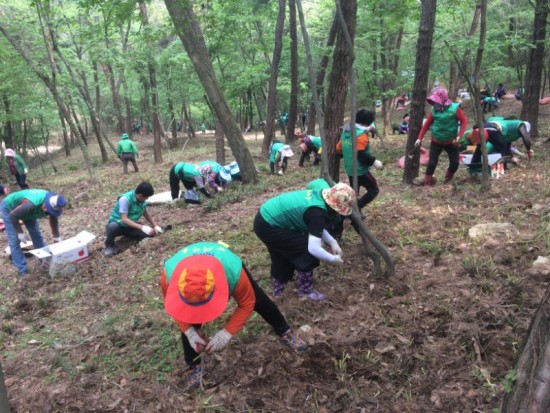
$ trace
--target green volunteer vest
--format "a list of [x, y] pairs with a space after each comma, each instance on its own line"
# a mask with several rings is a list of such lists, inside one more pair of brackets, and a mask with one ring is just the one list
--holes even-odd
[[220, 261], [224, 269], [229, 288], [229, 295], [232, 295], [240, 278], [242, 267], [242, 260], [230, 250], [224, 246], [218, 243], [208, 242], [200, 242], [187, 246], [180, 250], [173, 256], [164, 263], [166, 274], [167, 283], [169, 284], [174, 271], [177, 265], [184, 259], [191, 256], [202, 255], [207, 255], [212, 256]]
[[193, 181], [195, 176], [200, 176], [200, 173], [195, 169], [195, 165], [187, 163], [181, 162], [180, 162], [176, 164], [174, 171], [176, 175], [177, 176], [182, 180], [186, 180]]
[[304, 221], [303, 216], [306, 210], [311, 207], [318, 207], [327, 212], [327, 207], [321, 193], [320, 189], [310, 190], [312, 189], [303, 190], [285, 193], [275, 197], [265, 202], [260, 208], [260, 214], [268, 224], [274, 227], [287, 229], [303, 233], [308, 233], [308, 228]]
[[505, 120], [501, 117], [491, 117], [486, 121], [490, 123], [495, 123], [500, 125], [503, 138], [506, 143], [510, 143], [514, 142], [519, 139], [521, 135], [519, 131], [519, 127], [524, 123], [524, 121], [518, 120]]
[[213, 171], [217, 174], [219, 174], [219, 170], [220, 171], [222, 166], [218, 163], [212, 160], [205, 160], [207, 161], [203, 161], [198, 164], [200, 166], [209, 165], [211, 166]]
[[10, 212], [23, 203], [25, 199], [29, 200], [35, 206], [34, 210], [30, 213], [22, 217], [22, 221], [34, 219], [39, 219], [45, 217], [46, 213], [41, 208], [44, 203], [48, 191], [39, 189], [27, 189], [9, 194], [4, 200], [4, 202]]
[[314, 136], [310, 137], [310, 138], [313, 145], [317, 152], [322, 146], [322, 141], [320, 137], [315, 137]]
[[132, 153], [137, 154], [137, 149], [133, 141], [132, 141], [127, 138], [120, 141], [119, 140], [117, 153], [120, 155], [122, 153]]
[[[353, 176], [353, 158], [354, 156], [352, 148], [351, 130], [344, 130], [340, 138], [342, 146], [342, 151], [345, 169], [348, 176]], [[368, 166], [357, 160], [357, 175], [359, 176], [363, 175], [370, 170], [370, 166]], [[358, 129], [356, 125], [356, 136], [358, 137], [367, 132], [362, 129]], [[370, 154], [370, 139], [365, 152]]]
[[269, 161], [271, 162], [275, 162], [276, 158], [276, 155], [281, 149], [284, 145], [284, 143], [274, 143], [271, 149]]
[[431, 128], [432, 135], [438, 142], [449, 142], [456, 138], [459, 124], [456, 114], [459, 107], [459, 103], [453, 103], [441, 112], [436, 111], [432, 108], [431, 112], [434, 119]]
[[320, 178], [310, 182], [307, 186], [306, 189], [311, 190], [316, 190], [320, 191], [323, 189], [328, 189], [331, 187], [330, 186], [326, 180], [322, 178]]
[[[128, 218], [134, 222], [137, 222], [145, 212], [147, 203], [146, 201], [140, 203], [136, 198], [134, 189], [121, 195], [118, 199], [122, 198], [123, 197], [129, 200]], [[111, 214], [109, 218], [109, 222], [116, 222], [122, 226], [128, 226], [122, 222], [121, 217], [119, 210], [119, 204], [118, 200], [117, 200]]]

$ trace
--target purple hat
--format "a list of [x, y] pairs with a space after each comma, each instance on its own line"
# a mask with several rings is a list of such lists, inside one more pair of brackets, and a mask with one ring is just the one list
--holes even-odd
[[448, 98], [448, 94], [446, 90], [441, 88], [436, 90], [435, 90], [429, 98], [427, 98], [427, 101], [430, 105], [439, 104], [443, 106], [447, 106], [451, 105], [452, 101]]

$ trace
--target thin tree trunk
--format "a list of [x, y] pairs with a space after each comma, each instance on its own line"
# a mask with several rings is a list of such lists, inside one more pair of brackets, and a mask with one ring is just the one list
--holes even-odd
[[216, 161], [223, 166], [226, 162], [225, 157], [225, 141], [220, 121], [218, 120], [215, 127], [216, 157]]
[[10, 409], [8, 397], [4, 378], [4, 375], [1, 362], [0, 363], [0, 412], [5, 413], [10, 413]]
[[4, 108], [6, 115], [4, 141], [6, 145], [6, 148], [13, 148], [14, 144], [13, 124], [11, 120], [11, 109], [10, 100], [8, 96], [4, 92], [2, 99], [4, 104]]
[[[415, 142], [421, 129], [424, 115], [424, 111], [427, 94], [426, 90], [428, 83], [429, 71], [435, 22], [435, 17], [437, 0], [422, 0], [422, 11], [419, 29], [419, 33], [417, 44], [415, 70], [415, 76], [413, 84], [413, 96], [411, 104], [411, 112], [409, 126], [410, 127], [407, 141], [403, 181], [408, 184], [412, 183], [414, 178], [418, 177], [420, 164], [419, 162], [420, 154], [418, 150], [413, 151]], [[412, 154], [412, 158], [407, 155]]]
[[278, 70], [281, 57], [282, 47], [282, 38], [284, 25], [286, 0], [278, 0], [279, 8], [275, 31], [275, 41], [269, 79], [267, 104], [266, 115], [266, 123], [264, 127], [264, 139], [262, 145], [261, 159], [266, 160], [269, 156], [268, 152], [272, 141], [274, 140], [276, 132], [276, 123], [277, 111], [276, 104], [277, 90]]
[[58, 113], [62, 127], [62, 133], [64, 145], [64, 148], [66, 157], [69, 157], [71, 154], [71, 146], [69, 138], [69, 136], [66, 125], [66, 121], [60, 111], [58, 111]]
[[291, 87], [289, 109], [286, 142], [290, 143], [297, 141], [294, 133], [298, 114], [298, 95], [299, 91], [298, 78], [298, 49], [297, 42], [298, 44], [296, 22], [296, 9], [295, 0], [289, 0], [289, 26], [291, 43], [290, 44], [290, 54], [291, 62], [290, 60], [291, 72]]
[[205, 41], [191, 5], [184, 6], [179, 0], [164, 0], [177, 32], [188, 55], [192, 62], [208, 98], [216, 113], [217, 118], [220, 122], [225, 136], [239, 165], [242, 175], [243, 183], [255, 183], [257, 179], [257, 173], [254, 162], [240, 129], [233, 116], [215, 75], [210, 57], [207, 50]]

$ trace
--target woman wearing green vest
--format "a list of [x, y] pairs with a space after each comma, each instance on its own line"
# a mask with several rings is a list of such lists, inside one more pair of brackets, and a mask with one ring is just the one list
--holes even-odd
[[[284, 193], [265, 202], [260, 208], [254, 220], [254, 232], [267, 247], [271, 260], [271, 276], [273, 280], [273, 296], [279, 296], [283, 293], [284, 285], [294, 277], [294, 271], [297, 271], [298, 295], [303, 298], [314, 300], [325, 300], [325, 295], [313, 289], [313, 270], [320, 265], [320, 260], [335, 264], [342, 264], [342, 251], [337, 242], [327, 231], [327, 226], [330, 220], [329, 214], [350, 215], [356, 199], [355, 193], [349, 185], [340, 182], [330, 189], [327, 182], [325, 187], [319, 186], [304, 190]], [[331, 253], [322, 248], [322, 241], [330, 247]]]
[[[465, 132], [467, 124], [467, 117], [459, 106], [459, 103], [452, 103], [449, 98], [446, 90], [441, 88], [434, 91], [427, 101], [433, 107], [421, 129], [418, 138], [415, 143], [417, 147], [421, 146], [423, 137], [431, 127], [432, 136], [429, 154], [429, 159], [424, 178], [424, 186], [431, 186], [435, 185], [436, 180], [433, 176], [438, 163], [439, 157], [443, 149], [447, 152], [449, 159], [449, 166], [445, 175], [444, 184], [451, 181], [459, 166], [459, 148], [455, 144]], [[460, 124], [460, 129], [457, 136], [457, 131]]]
[[170, 169], [169, 176], [169, 181], [172, 199], [177, 199], [180, 194], [180, 181], [182, 182], [186, 190], [191, 190], [196, 188], [204, 195], [210, 199], [211, 195], [205, 188], [205, 184], [210, 178], [214, 179], [215, 176], [211, 167], [203, 166], [182, 162], [178, 162]]
[[28, 189], [29, 185], [26, 183], [26, 179], [28, 172], [28, 167], [23, 158], [17, 154], [16, 154], [14, 150], [9, 148], [5, 150], [6, 162], [11, 173], [16, 179], [17, 183], [21, 189]]
[[534, 155], [534, 151], [531, 149], [530, 132], [531, 126], [529, 122], [517, 119], [508, 119], [501, 117], [490, 117], [487, 121], [485, 127], [495, 129], [501, 136], [508, 150], [502, 155], [512, 156], [511, 162], [517, 164], [519, 160], [515, 157], [513, 157], [512, 144], [521, 138], [527, 150], [528, 156], [530, 158]]
[[[141, 182], [136, 189], [122, 194], [117, 200], [114, 206], [106, 228], [106, 235], [104, 255], [108, 257], [118, 254], [120, 251], [115, 244], [115, 238], [119, 236], [125, 236], [137, 239], [138, 242], [145, 238], [154, 236], [163, 232], [163, 229], [157, 225], [146, 209], [147, 204], [146, 200], [154, 194], [154, 190], [151, 184], [147, 182]], [[138, 221], [143, 216], [151, 226], [140, 224]]]
[[[11, 194], [5, 197], [0, 204], [0, 208], [7, 235], [13, 263], [16, 267], [20, 276], [28, 275], [28, 269], [25, 257], [20, 245], [31, 240], [35, 249], [43, 248], [45, 244], [39, 225], [38, 219], [48, 216], [54, 242], [62, 241], [59, 235], [58, 218], [66, 204], [65, 198], [61, 195], [41, 189], [26, 189]], [[22, 221], [30, 234], [26, 234], [21, 227], [20, 220]]]
[[[181, 337], [184, 353], [184, 358], [190, 370], [188, 384], [190, 388], [199, 388], [205, 370], [201, 365], [201, 352], [212, 353], [223, 350], [229, 343], [232, 338], [244, 325], [255, 310], [273, 329], [278, 336], [281, 343], [298, 352], [307, 350], [307, 343], [294, 335], [285, 318], [273, 302], [255, 281], [241, 259], [223, 243], [200, 242], [186, 246], [165, 262], [160, 281], [166, 311], [176, 322], [181, 331]], [[201, 333], [202, 324], [212, 321], [222, 315], [231, 297], [235, 300], [237, 306], [226, 324], [208, 342]]]

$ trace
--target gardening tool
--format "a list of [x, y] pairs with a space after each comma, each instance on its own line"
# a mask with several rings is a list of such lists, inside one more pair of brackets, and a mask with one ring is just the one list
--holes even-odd
[[420, 146], [414, 146], [413, 149], [410, 150], [407, 155], [409, 159], [413, 159], [416, 153], [419, 150]]

